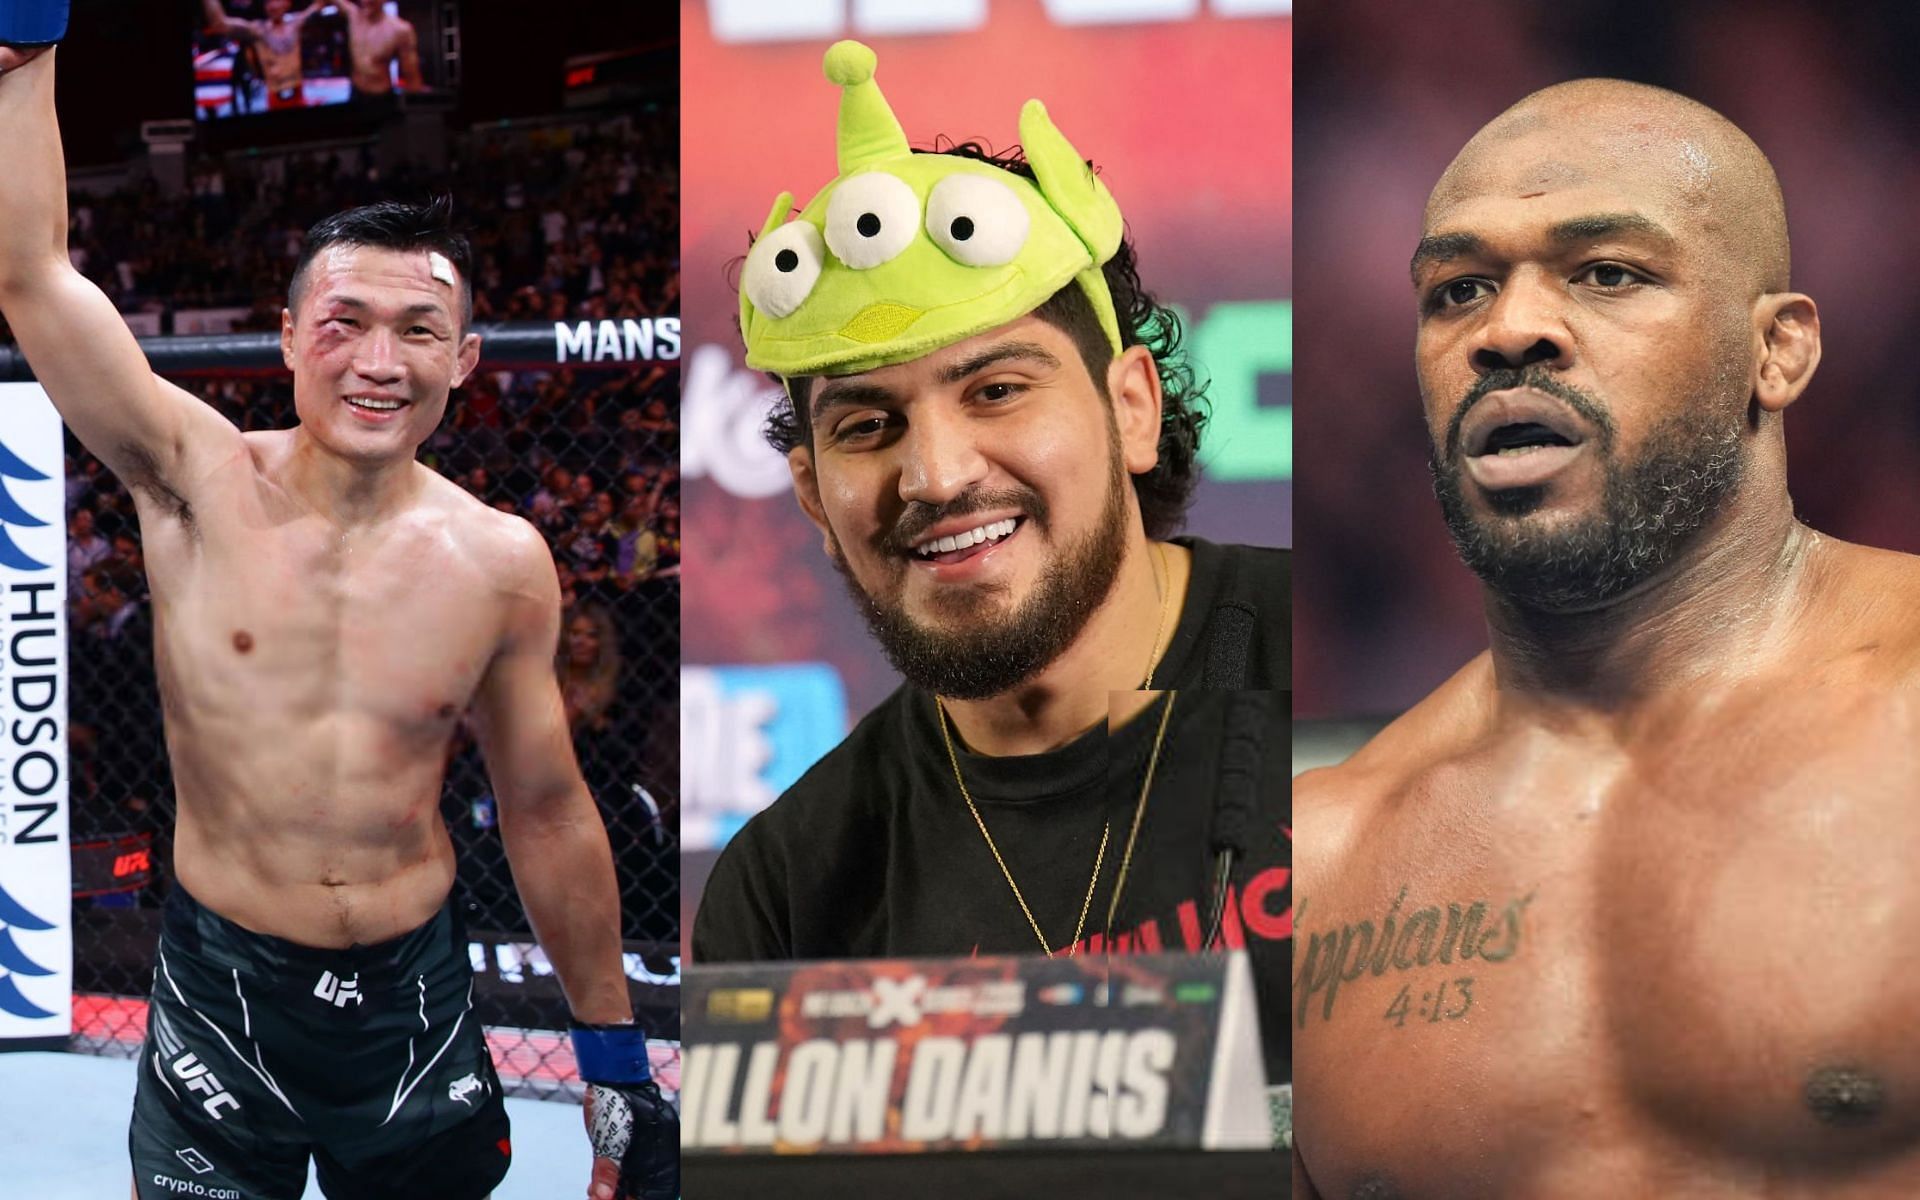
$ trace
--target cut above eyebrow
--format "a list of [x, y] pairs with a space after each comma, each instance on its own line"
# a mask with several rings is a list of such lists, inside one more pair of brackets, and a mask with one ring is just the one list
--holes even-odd
[[[1628, 234], [1647, 236], [1671, 245], [1676, 241], [1673, 234], [1663, 226], [1649, 218], [1636, 213], [1604, 213], [1573, 217], [1550, 226], [1547, 231], [1547, 239], [1558, 246]], [[1416, 281], [1422, 267], [1435, 262], [1442, 262], [1483, 252], [1486, 244], [1482, 238], [1469, 232], [1430, 234], [1420, 239], [1410, 263], [1410, 273]]]

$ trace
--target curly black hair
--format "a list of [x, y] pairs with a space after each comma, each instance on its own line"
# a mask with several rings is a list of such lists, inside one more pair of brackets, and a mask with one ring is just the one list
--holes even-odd
[[[1132, 240], [1123, 237], [1119, 249], [1102, 268], [1112, 296], [1123, 347], [1145, 345], [1153, 357], [1162, 384], [1163, 400], [1157, 464], [1149, 471], [1132, 477], [1147, 537], [1161, 539], [1179, 529], [1197, 481], [1197, 451], [1209, 414], [1206, 396], [1207, 381], [1188, 357], [1181, 318], [1169, 307], [1160, 304], [1141, 284]], [[1102, 397], [1107, 399], [1105, 379], [1113, 352], [1091, 304], [1077, 282], [1070, 282], [1031, 313], [1070, 336]], [[814, 377], [775, 378], [783, 387], [762, 430], [769, 443], [783, 454], [811, 442], [811, 427], [803, 414]], [[998, 156], [977, 142], [965, 142], [914, 152], [948, 154], [974, 159], [1032, 179], [1034, 175], [1019, 147]]]

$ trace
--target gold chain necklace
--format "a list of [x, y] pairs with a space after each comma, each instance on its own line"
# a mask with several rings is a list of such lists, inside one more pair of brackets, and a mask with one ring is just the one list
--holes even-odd
[[1129, 870], [1138, 832], [1141, 826], [1149, 792], [1177, 693], [1169, 690], [1145, 775], [1121, 864], [1111, 898], [1105, 926], [1105, 938], [1110, 952], [1112, 941], [1112, 928]]
[[[1040, 927], [989, 832], [962, 776], [948, 725], [949, 719], [942, 700], [936, 696], [936, 708], [943, 739], [956, 782], [965, 802], [1018, 904], [1047, 957], [1052, 958], [1055, 953]], [[1155, 739], [1127, 842], [1126, 850], [1108, 916], [1109, 931], [1129, 866], [1176, 693], [1169, 692]], [[1077, 952], [1110, 837], [1111, 824], [1103, 824], [1103, 831], [1095, 862], [1067, 955], [1073, 957]]]

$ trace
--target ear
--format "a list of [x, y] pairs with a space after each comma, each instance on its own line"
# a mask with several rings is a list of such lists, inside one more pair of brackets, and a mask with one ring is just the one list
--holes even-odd
[[463, 385], [476, 367], [479, 360], [482, 340], [478, 333], [469, 332], [462, 337], [457, 354], [456, 370], [450, 384], [450, 388], [457, 388]]
[[293, 317], [289, 309], [283, 308], [282, 312], [281, 335], [281, 346], [284, 365], [291, 371], [294, 367], [293, 334], [294, 330]]
[[1128, 348], [1110, 362], [1107, 369], [1107, 384], [1120, 437], [1123, 460], [1129, 474], [1145, 474], [1157, 464], [1163, 401], [1163, 391], [1154, 358], [1146, 347], [1137, 345]]
[[1755, 390], [1756, 398], [1764, 411], [1778, 413], [1794, 402], [1808, 386], [1821, 358], [1820, 320], [1815, 302], [1804, 294], [1782, 293], [1762, 296], [1756, 313], [1762, 340]]
[[796, 500], [806, 516], [823, 534], [823, 549], [830, 559], [835, 557], [834, 541], [821, 498], [811, 449], [803, 444], [788, 451], [787, 459]]

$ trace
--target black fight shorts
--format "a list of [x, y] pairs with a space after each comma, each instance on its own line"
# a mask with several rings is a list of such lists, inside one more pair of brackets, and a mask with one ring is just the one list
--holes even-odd
[[176, 885], [165, 911], [130, 1135], [136, 1191], [141, 1200], [300, 1200], [311, 1155], [321, 1189], [332, 1200], [434, 1197], [438, 1200], [480, 1200], [505, 1177], [510, 1155], [508, 1119], [482, 1030], [471, 1007], [471, 973], [463, 930], [450, 905], [422, 927], [389, 942], [328, 952], [249, 931], [200, 906]]

